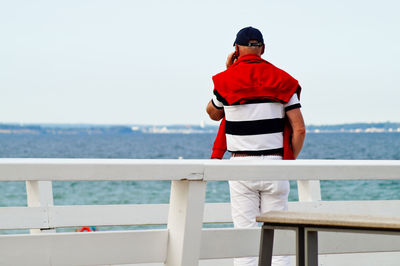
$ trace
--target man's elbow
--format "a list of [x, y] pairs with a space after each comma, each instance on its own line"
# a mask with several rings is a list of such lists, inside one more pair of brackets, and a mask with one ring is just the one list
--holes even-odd
[[215, 121], [218, 121], [222, 119], [224, 115], [224, 112], [217, 109], [217, 110], [211, 105], [211, 101], [207, 106], [206, 111], [211, 119]]
[[208, 113], [210, 118], [211, 119], [215, 121], [218, 121], [222, 119], [223, 117], [223, 115], [216, 113]]
[[303, 126], [299, 127], [293, 128], [293, 133], [299, 136], [305, 137], [306, 133], [306, 128]]

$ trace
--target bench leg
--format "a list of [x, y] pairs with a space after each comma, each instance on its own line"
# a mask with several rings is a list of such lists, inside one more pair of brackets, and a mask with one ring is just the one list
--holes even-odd
[[259, 262], [258, 266], [271, 266], [272, 261], [273, 243], [274, 233], [274, 229], [266, 228], [268, 227], [263, 226], [262, 229], [260, 244]]
[[299, 266], [305, 266], [305, 236], [304, 227], [297, 227], [296, 230], [296, 265]]
[[318, 235], [317, 231], [313, 231], [305, 229], [305, 257], [306, 265], [309, 266], [318, 266]]

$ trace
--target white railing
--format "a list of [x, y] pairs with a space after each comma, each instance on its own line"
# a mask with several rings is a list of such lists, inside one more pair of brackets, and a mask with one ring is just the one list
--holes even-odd
[[[400, 161], [353, 161], [331, 160], [266, 161], [170, 160], [91, 159], [0, 159], [0, 181], [26, 181], [28, 207], [0, 207], [0, 229], [31, 229], [31, 234], [0, 236], [0, 265], [85, 265], [151, 263], [164, 263], [169, 266], [184, 266], [197, 265], [200, 259], [215, 259], [245, 256], [258, 256], [260, 229], [245, 229], [223, 228], [202, 229], [202, 223], [220, 223], [231, 222], [229, 203], [204, 203], [206, 186], [206, 181], [237, 180], [298, 180], [299, 202], [290, 202], [289, 210], [370, 214], [392, 216], [400, 216], [400, 200], [386, 201], [321, 201], [319, 180], [392, 179], [400, 180]], [[65, 181], [68, 180], [172, 180], [171, 187], [170, 204], [110, 205], [68, 206], [54, 206], [51, 181]], [[392, 236], [381, 236], [321, 233], [320, 242], [320, 254], [400, 251], [400, 239]], [[55, 228], [83, 226], [143, 225], [146, 224], [167, 224], [167, 229], [99, 232], [91, 233], [55, 233]], [[291, 255], [295, 254], [294, 234], [279, 231], [273, 253], [283, 255]]]

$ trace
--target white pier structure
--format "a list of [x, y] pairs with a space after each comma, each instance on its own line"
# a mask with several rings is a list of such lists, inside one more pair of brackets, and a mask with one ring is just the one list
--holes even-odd
[[[0, 229], [31, 229], [30, 234], [0, 235], [0, 265], [119, 265], [124, 264], [180, 266], [205, 265], [229, 265], [233, 257], [258, 256], [260, 229], [208, 228], [203, 228], [204, 223], [227, 223], [232, 222], [229, 203], [205, 203], [206, 182], [228, 180], [298, 180], [299, 202], [290, 202], [290, 211], [313, 211], [334, 213], [369, 214], [389, 216], [400, 216], [400, 200], [382, 201], [321, 201], [319, 180], [357, 180], [400, 179], [400, 161], [316, 160], [275, 161], [183, 160], [91, 159], [0, 159], [0, 181], [26, 181], [27, 207], [0, 207]], [[51, 181], [64, 181], [69, 180], [79, 181], [112, 180], [171, 180], [170, 204], [54, 206]], [[320, 261], [325, 265], [398, 265], [400, 258], [400, 240], [399, 236], [332, 233], [320, 234], [319, 245]], [[56, 228], [61, 227], [129, 225], [151, 225], [166, 224], [167, 229], [147, 230], [111, 231], [77, 233], [56, 233]], [[277, 233], [273, 252], [278, 255], [295, 255], [294, 233], [281, 231]], [[328, 254], [340, 254], [346, 263], [335, 261], [335, 255]], [[362, 254], [348, 258], [345, 254]]]

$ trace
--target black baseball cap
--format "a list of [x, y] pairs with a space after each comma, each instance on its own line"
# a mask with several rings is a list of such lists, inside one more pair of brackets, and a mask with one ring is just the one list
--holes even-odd
[[[237, 44], [243, 46], [260, 46], [264, 45], [264, 42], [262, 34], [258, 29], [251, 27], [247, 27], [242, 29], [237, 33], [235, 41], [233, 45]], [[254, 40], [258, 42], [257, 43], [253, 42], [251, 44], [250, 41], [254, 41]]]

